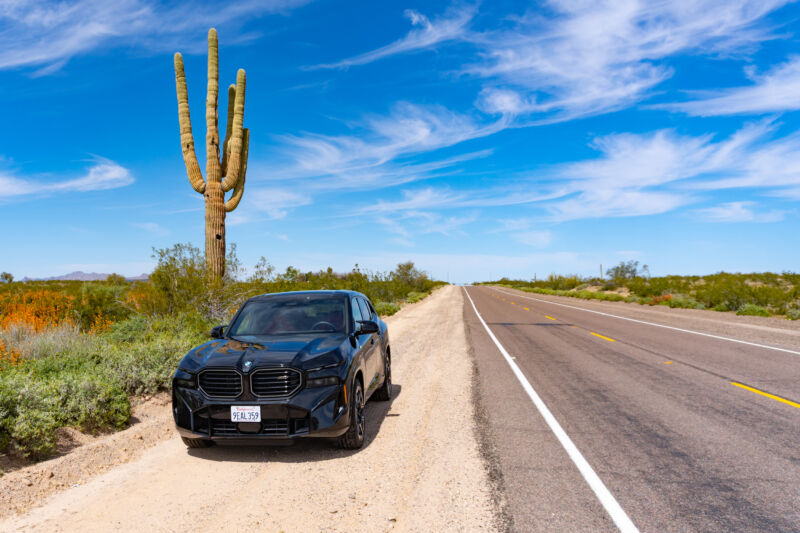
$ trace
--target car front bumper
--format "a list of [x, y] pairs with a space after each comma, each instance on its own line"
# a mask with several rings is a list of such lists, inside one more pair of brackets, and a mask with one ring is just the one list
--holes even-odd
[[[174, 420], [179, 434], [184, 437], [217, 441], [237, 440], [256, 441], [272, 441], [276, 442], [305, 437], [335, 438], [346, 432], [349, 426], [349, 410], [345, 408], [345, 400], [342, 387], [336, 386], [302, 389], [290, 398], [270, 399], [252, 399], [242, 398], [234, 400], [213, 399], [206, 396], [198, 389], [173, 386], [172, 402]], [[261, 422], [231, 422], [231, 409], [233, 405], [259, 406], [261, 411]]]

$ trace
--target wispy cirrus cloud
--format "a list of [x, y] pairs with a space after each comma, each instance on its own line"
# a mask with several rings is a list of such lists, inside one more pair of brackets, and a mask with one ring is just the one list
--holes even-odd
[[[118, 46], [132, 46], [152, 51], [173, 51], [178, 47], [187, 52], [204, 50], [203, 33], [210, 26], [239, 26], [241, 20], [271, 13], [286, 12], [311, 0], [247, 0], [229, 3], [200, 1], [189, 4], [164, 4], [151, 0], [78, 0], [71, 2], [26, 2], [13, 0], [0, 3], [0, 37], [4, 44], [0, 54], [0, 69], [27, 67], [38, 67], [37, 74], [48, 74], [58, 70], [72, 57], [87, 54], [101, 47]], [[254, 36], [240, 35], [239, 40]]]
[[766, 73], [758, 74], [752, 68], [747, 70], [749, 78], [753, 81], [753, 85], [725, 89], [709, 92], [694, 92], [696, 98], [683, 102], [654, 105], [649, 107], [685, 113], [689, 115], [702, 117], [723, 115], [775, 113], [800, 109], [800, 57], [795, 56], [785, 63], [775, 66]]
[[[558, 222], [579, 219], [642, 216], [666, 213], [697, 202], [709, 191], [724, 189], [755, 190], [764, 195], [795, 199], [800, 189], [800, 133], [774, 138], [778, 126], [774, 121], [768, 120], [746, 125], [729, 137], [717, 140], [711, 135], [680, 135], [671, 130], [660, 130], [644, 134], [613, 134], [596, 138], [591, 145], [598, 153], [598, 157], [555, 165], [516, 180], [515, 188], [503, 187], [455, 190], [444, 187], [429, 187], [401, 190], [399, 198], [375, 202], [356, 211], [361, 214], [411, 212], [416, 211], [526, 205], [538, 208], [537, 221]], [[530, 229], [533, 218], [502, 221], [504, 232], [521, 235]], [[726, 209], [746, 208], [747, 204], [730, 203]]]
[[345, 59], [331, 63], [315, 65], [309, 69], [337, 69], [366, 64], [395, 55], [430, 49], [440, 44], [452, 41], [464, 39], [469, 30], [469, 25], [476, 13], [477, 7], [473, 5], [461, 5], [450, 8], [440, 17], [436, 18], [432, 21], [425, 15], [415, 10], [407, 9], [404, 14], [415, 28], [402, 38], [382, 47]]
[[800, 185], [800, 135], [793, 134], [775, 139], [771, 137], [777, 128], [775, 122], [767, 120], [746, 125], [726, 139], [716, 140], [710, 135], [697, 136], [679, 135], [669, 129], [646, 134], [614, 134], [596, 139], [592, 146], [602, 154], [598, 158], [560, 165], [553, 170], [553, 175], [568, 182], [573, 195], [544, 206], [556, 220], [567, 220], [581, 218], [650, 215], [668, 212], [695, 201], [698, 192], [725, 189], [757, 189], [778, 196], [780, 191]]
[[491, 26], [476, 31], [469, 26], [477, 13], [476, 6], [454, 6], [433, 22], [415, 11], [405, 12], [415, 26], [406, 36], [383, 47], [344, 60], [317, 66], [328, 68], [342, 68], [370, 63], [383, 58], [460, 42], [472, 44], [478, 52], [460, 66], [463, 73], [485, 80], [485, 86], [475, 102], [479, 109], [489, 113], [533, 116], [537, 123], [556, 122], [623, 109], [649, 96], [654, 87], [672, 76], [672, 70], [665, 60], [680, 53], [729, 57], [750, 52], [775, 35], [765, 18], [790, 0], [699, 0], [691, 2], [648, 2], [643, 0], [592, 2], [552, 0], [543, 8], [520, 15], [510, 14]]
[[114, 189], [132, 184], [134, 179], [129, 170], [110, 160], [98, 157], [94, 159], [92, 165], [83, 176], [72, 178], [63, 178], [55, 180], [48, 176], [20, 177], [17, 173], [0, 171], [0, 198], [75, 191], [92, 191]]
[[508, 30], [487, 31], [481, 35], [471, 37], [482, 50], [482, 59], [467, 67], [467, 72], [489, 81], [477, 104], [489, 113], [525, 113], [548, 117], [546, 121], [566, 120], [618, 110], [640, 101], [657, 85], [672, 75], [672, 69], [661, 61], [677, 53], [730, 55], [747, 51], [773, 36], [763, 17], [788, 2], [782, 0], [701, 0], [692, 2], [664, 2], [628, 1], [588, 2], [550, 1], [551, 16], [529, 14], [519, 18], [515, 27]]
[[414, 157], [492, 134], [506, 127], [507, 122], [504, 118], [486, 123], [469, 115], [451, 111], [442, 106], [424, 106], [403, 102], [394, 105], [388, 115], [370, 115], [354, 126], [352, 132], [338, 135], [307, 134], [282, 136], [282, 156], [286, 162], [266, 168], [256, 167], [259, 174], [281, 176], [281, 179], [296, 179], [315, 178], [311, 186], [317, 189], [366, 188], [383, 188], [424, 179], [449, 172], [460, 163], [489, 155], [491, 150], [487, 149], [451, 156], [417, 161]]
[[725, 222], [729, 223], [738, 222], [758, 222], [762, 223], [773, 222], [777, 222], [783, 220], [788, 211], [774, 210], [760, 212], [756, 210], [757, 202], [749, 201], [738, 201], [723, 203], [712, 207], [696, 210], [695, 213], [705, 220], [713, 222]]
[[241, 205], [229, 215], [230, 225], [239, 225], [251, 222], [267, 219], [271, 220], [284, 219], [291, 210], [312, 204], [314, 199], [308, 195], [284, 188], [276, 187], [258, 187], [248, 191]]

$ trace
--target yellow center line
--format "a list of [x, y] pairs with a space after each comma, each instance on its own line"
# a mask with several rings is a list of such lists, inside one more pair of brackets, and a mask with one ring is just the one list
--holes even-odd
[[769, 398], [786, 404], [800, 409], [800, 404], [772, 394], [754, 388], [737, 382], [732, 382], [730, 384], [752, 392], [762, 395]]
[[671, 361], [667, 361], [663, 364], [673, 364], [673, 362]]
[[604, 336], [594, 332], [590, 332], [591, 335], [601, 338], [610, 342], [615, 342], [615, 340], [611, 338]]
[[530, 309], [526, 307], [523, 307], [524, 310], [529, 311], [530, 311]]
[[513, 305], [516, 305], [515, 302], [511, 301], [510, 303]]
[[552, 320], [554, 320], [555, 322], [556, 319], [552, 317], [545, 315], [545, 318]]

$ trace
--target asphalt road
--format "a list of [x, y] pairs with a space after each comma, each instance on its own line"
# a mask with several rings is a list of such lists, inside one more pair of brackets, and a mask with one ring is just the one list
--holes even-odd
[[[475, 357], [485, 453], [493, 463], [504, 495], [506, 517], [515, 531], [611, 531], [628, 526], [644, 531], [800, 531], [800, 351], [796, 332], [781, 333], [764, 327], [753, 341], [746, 326], [737, 329], [731, 337], [747, 342], [783, 347], [783, 351], [716, 338], [719, 332], [698, 318], [692, 326], [670, 329], [582, 310], [599, 308], [581, 300], [549, 298], [486, 287], [466, 287], [463, 312], [469, 341]], [[542, 403], [538, 408], [522, 383], [526, 381]], [[644, 307], [639, 319], [657, 323]], [[477, 312], [497, 340], [492, 340]], [[541, 408], [553, 415], [549, 424]], [[510, 364], [497, 343], [508, 353]]]

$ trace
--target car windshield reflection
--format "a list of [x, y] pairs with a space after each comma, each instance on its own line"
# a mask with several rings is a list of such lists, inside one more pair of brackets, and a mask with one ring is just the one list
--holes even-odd
[[324, 297], [317, 295], [300, 295], [285, 297], [267, 298], [248, 302], [228, 331], [229, 337], [244, 342], [250, 342], [261, 336], [324, 333], [340, 333], [345, 331], [345, 299], [336, 296]]

